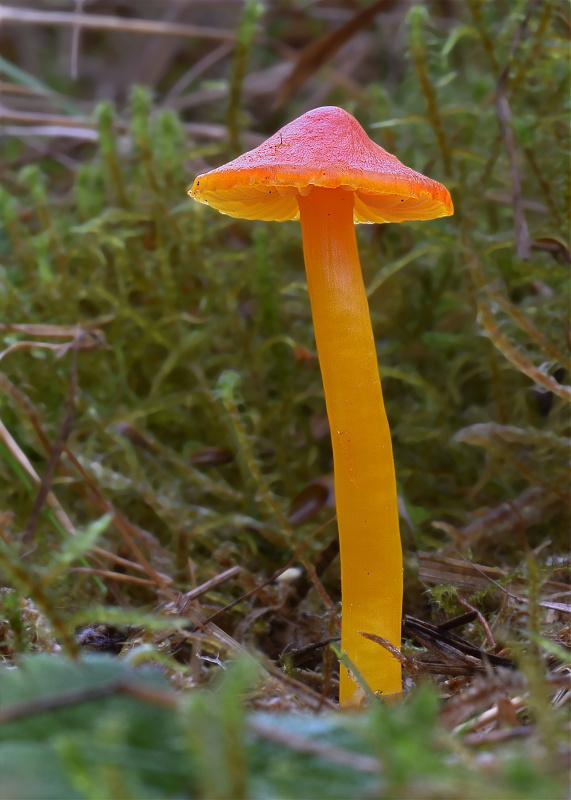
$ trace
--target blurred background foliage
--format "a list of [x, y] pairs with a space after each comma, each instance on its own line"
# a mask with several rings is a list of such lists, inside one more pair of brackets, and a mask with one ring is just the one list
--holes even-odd
[[[201, 598], [207, 616], [291, 562], [301, 562], [310, 578], [284, 612], [284, 587], [273, 583], [217, 620], [235, 638], [275, 658], [289, 641], [297, 646], [331, 634], [339, 594], [331, 484], [332, 458], [304, 275], [299, 226], [236, 221], [190, 201], [185, 193], [194, 176], [254, 146], [288, 121], [317, 105], [339, 105], [356, 116], [372, 138], [408, 165], [447, 185], [455, 202], [455, 216], [433, 222], [359, 227], [357, 232], [394, 444], [406, 565], [405, 611], [426, 617], [433, 601], [415, 554], [429, 549], [443, 558], [438, 583], [447, 583], [446, 558], [457, 550], [482, 564], [525, 573], [531, 558], [539, 584], [567, 564], [569, 417], [569, 5], [567, 0], [384, 0], [372, 3], [355, 0], [211, 0], [4, 3], [0, 12], [0, 421], [0, 525], [5, 582], [35, 600], [70, 652], [75, 649], [69, 612], [95, 606], [150, 607], [238, 565], [243, 572]], [[46, 641], [23, 624], [11, 600], [3, 647], [6, 656]]]

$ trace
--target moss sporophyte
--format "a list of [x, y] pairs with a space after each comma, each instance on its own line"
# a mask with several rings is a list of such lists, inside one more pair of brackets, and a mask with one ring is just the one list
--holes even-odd
[[[403, 582], [396, 485], [391, 440], [382, 394], [374, 339], [356, 242], [354, 223], [380, 223], [430, 219], [451, 215], [454, 208], [447, 188], [407, 167], [373, 141], [353, 117], [338, 107], [321, 107], [308, 112], [287, 125], [255, 149], [218, 168], [197, 177], [189, 193], [195, 199], [233, 217], [269, 221], [300, 220], [309, 293], [333, 447], [336, 503], [340, 541], [342, 600], [342, 648], [373, 691], [387, 695], [401, 693], [401, 664], [378, 644], [361, 636], [361, 632], [377, 635], [400, 646]], [[341, 668], [340, 703], [354, 705], [360, 692], [345, 667]]]

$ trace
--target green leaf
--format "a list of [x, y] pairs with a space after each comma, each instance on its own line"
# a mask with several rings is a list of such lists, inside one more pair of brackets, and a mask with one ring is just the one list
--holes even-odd
[[60, 574], [74, 561], [80, 558], [91, 550], [99, 538], [107, 529], [114, 515], [109, 512], [82, 529], [78, 529], [76, 535], [67, 537], [62, 548], [47, 569], [46, 579], [53, 580]]

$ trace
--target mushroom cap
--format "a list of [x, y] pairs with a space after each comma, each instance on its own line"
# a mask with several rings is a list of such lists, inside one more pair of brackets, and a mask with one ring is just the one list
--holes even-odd
[[400, 222], [410, 220], [426, 220], [453, 214], [453, 207], [449, 192], [444, 186], [403, 165], [397, 158], [372, 141], [354, 117], [338, 107], [327, 106], [311, 110], [285, 126], [259, 146], [228, 163], [197, 177], [189, 193], [195, 200], [207, 204], [232, 217], [273, 221], [295, 220], [299, 218], [297, 194], [306, 195], [312, 187], [339, 188], [355, 192], [354, 221], [358, 223]]

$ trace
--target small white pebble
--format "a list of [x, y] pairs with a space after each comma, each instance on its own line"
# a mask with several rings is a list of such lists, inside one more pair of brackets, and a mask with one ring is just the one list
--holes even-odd
[[303, 570], [299, 567], [290, 567], [284, 571], [281, 575], [276, 578], [276, 583], [292, 583], [299, 578], [302, 574]]

